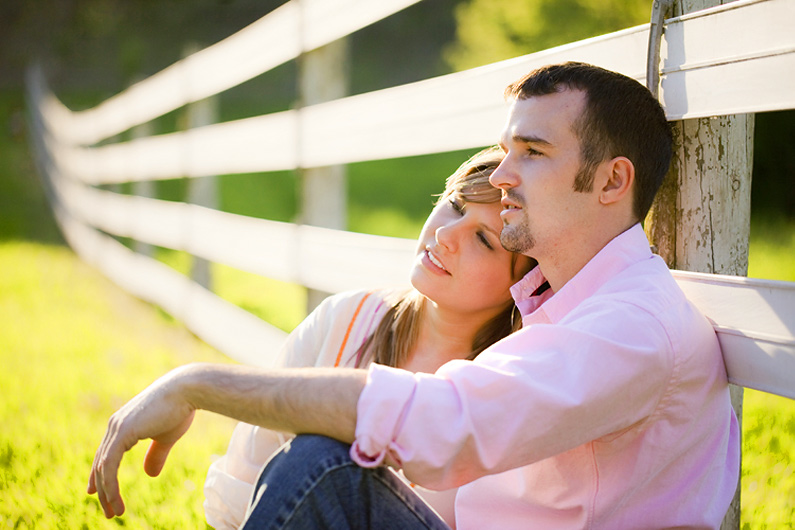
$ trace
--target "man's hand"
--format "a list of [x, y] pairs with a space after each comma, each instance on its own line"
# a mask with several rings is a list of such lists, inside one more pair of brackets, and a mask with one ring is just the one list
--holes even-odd
[[124, 453], [132, 448], [140, 440], [153, 439], [144, 461], [144, 468], [147, 474], [153, 477], [159, 475], [171, 448], [183, 436], [190, 426], [196, 410], [180, 393], [180, 373], [183, 369], [177, 369], [159, 379], [125, 405], [111, 417], [107, 431], [97, 452], [91, 470], [88, 487], [88, 494], [97, 493], [101, 505], [107, 518], [122, 515], [125, 509], [119, 490], [117, 473]]

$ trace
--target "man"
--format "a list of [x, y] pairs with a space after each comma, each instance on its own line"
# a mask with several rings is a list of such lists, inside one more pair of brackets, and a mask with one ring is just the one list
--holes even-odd
[[324, 436], [299, 438], [272, 459], [263, 471], [245, 528], [311, 527], [445, 528], [444, 523], [381, 465], [401, 467], [409, 480], [435, 490], [461, 485], [456, 502], [457, 528], [573, 528], [718, 527], [729, 504], [739, 476], [739, 429], [729, 401], [725, 370], [711, 325], [686, 300], [660, 258], [652, 255], [640, 224], [670, 163], [671, 135], [661, 107], [644, 87], [624, 76], [578, 62], [541, 68], [507, 88], [512, 107], [500, 143], [507, 156], [490, 180], [503, 190], [503, 246], [532, 256], [540, 264], [512, 289], [523, 316], [523, 329], [483, 352], [475, 361], [453, 361], [429, 376], [375, 365], [367, 372], [341, 369], [265, 371], [239, 367], [188, 366], [165, 376], [115, 414], [95, 460], [88, 489], [97, 493], [108, 517], [123, 511], [115, 473], [124, 451], [141, 438], [154, 438], [144, 466], [149, 474], [158, 474], [172, 445], [188, 428], [194, 409], [203, 408], [273, 429]]

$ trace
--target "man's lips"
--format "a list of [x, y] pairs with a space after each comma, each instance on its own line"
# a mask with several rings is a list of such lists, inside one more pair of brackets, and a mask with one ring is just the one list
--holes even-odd
[[501, 199], [501, 204], [503, 208], [503, 210], [506, 210], [521, 209], [521, 206], [516, 202], [512, 200], [507, 197], [505, 197]]
[[503, 200], [502, 205], [503, 208], [500, 213], [500, 217], [506, 222], [505, 219], [512, 214], [521, 210], [521, 206], [509, 201]]
[[510, 189], [503, 189], [501, 200], [502, 211], [500, 213], [501, 218], [503, 219], [503, 223], [506, 223], [506, 217], [511, 215], [512, 213], [523, 209], [524, 200], [521, 194], [511, 187]]

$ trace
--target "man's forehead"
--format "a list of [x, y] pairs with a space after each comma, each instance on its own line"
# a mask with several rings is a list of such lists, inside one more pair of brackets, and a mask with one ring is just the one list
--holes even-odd
[[584, 108], [585, 100], [584, 93], [580, 91], [565, 90], [551, 94], [524, 98], [517, 98], [511, 104], [506, 125], [503, 131], [502, 140], [519, 140], [535, 138], [552, 144], [554, 138], [567, 131], [573, 132], [573, 126], [580, 116]]

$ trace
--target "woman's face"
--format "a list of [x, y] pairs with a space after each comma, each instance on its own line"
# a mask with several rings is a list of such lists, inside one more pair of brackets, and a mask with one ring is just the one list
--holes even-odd
[[502, 206], [499, 202], [486, 204], [466, 202], [456, 193], [438, 203], [425, 223], [418, 242], [417, 253], [411, 276], [413, 286], [437, 305], [468, 313], [482, 313], [485, 320], [500, 312], [511, 298], [509, 288], [529, 265], [529, 259], [521, 255], [513, 267], [511, 254], [500, 245], [501, 217]]

